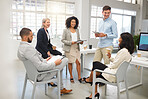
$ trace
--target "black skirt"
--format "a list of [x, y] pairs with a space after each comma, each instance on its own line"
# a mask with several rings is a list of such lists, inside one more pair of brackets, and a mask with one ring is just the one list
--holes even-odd
[[[94, 71], [96, 69], [102, 70], [102, 71], [106, 69], [108, 67], [106, 65], [101, 63], [101, 62], [96, 61], [94, 62], [93, 63], [93, 67], [92, 71]], [[99, 76], [96, 77], [99, 78], [103, 78], [101, 79], [107, 80], [102, 76], [102, 72]], [[98, 84], [100, 82], [95, 83]]]

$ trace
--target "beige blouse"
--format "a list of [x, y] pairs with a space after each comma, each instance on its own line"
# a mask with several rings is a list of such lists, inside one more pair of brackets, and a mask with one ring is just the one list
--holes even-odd
[[[112, 57], [110, 61], [111, 61], [110, 64], [107, 64], [108, 68], [107, 68], [103, 71], [115, 74], [118, 68], [123, 61], [125, 61], [129, 62], [132, 57], [131, 56], [131, 55], [126, 48], [122, 48], [122, 49], [118, 51], [116, 57], [113, 59]], [[102, 72], [102, 76], [110, 82], [116, 82], [116, 80], [115, 76], [103, 73]]]

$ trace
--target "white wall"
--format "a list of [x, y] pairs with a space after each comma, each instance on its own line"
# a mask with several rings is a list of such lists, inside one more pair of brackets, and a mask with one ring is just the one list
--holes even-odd
[[142, 24], [141, 31], [144, 32], [148, 32], [148, 19], [146, 20], [142, 20]]
[[9, 15], [10, 4], [10, 0], [0, 0], [0, 69], [1, 67], [0, 72], [0, 98], [3, 99], [17, 99], [16, 94], [16, 85], [13, 66], [11, 55], [13, 55], [13, 52], [11, 50], [13, 46], [12, 44], [11, 46], [11, 41], [8, 39], [9, 35], [9, 19], [10, 13]]
[[[85, 39], [88, 40], [89, 36], [89, 26], [90, 28], [89, 23], [90, 19], [90, 15], [89, 12], [90, 14], [89, 9], [89, 0], [80, 0], [82, 1], [81, 10], [81, 22], [80, 27], [81, 39]], [[87, 40], [87, 42], [88, 42], [88, 41]]]
[[148, 0], [146, 4], [146, 10], [147, 8], [146, 13], [146, 19], [148, 19]]

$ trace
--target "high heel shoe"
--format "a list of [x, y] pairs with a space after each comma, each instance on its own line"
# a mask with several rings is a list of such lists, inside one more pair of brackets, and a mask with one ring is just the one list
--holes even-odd
[[[97, 97], [99, 99], [100, 94], [98, 93], [94, 96]], [[91, 99], [93, 98], [86, 97], [86, 99]]]
[[56, 87], [58, 86], [54, 83], [48, 83], [48, 86]]
[[84, 76], [83, 81], [84, 79], [85, 83], [88, 83], [92, 85], [92, 82], [87, 82], [86, 79], [90, 77], [85, 78]]

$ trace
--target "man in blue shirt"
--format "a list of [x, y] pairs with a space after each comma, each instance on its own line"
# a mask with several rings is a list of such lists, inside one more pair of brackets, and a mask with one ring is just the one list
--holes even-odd
[[104, 61], [104, 64], [109, 64], [109, 62], [110, 62], [108, 57], [107, 54], [107, 48], [108, 50], [109, 48], [111, 53], [113, 49], [113, 39], [117, 37], [118, 37], [117, 29], [117, 25], [116, 22], [109, 17], [111, 13], [111, 7], [107, 6], [104, 6], [103, 9], [102, 13], [103, 15], [104, 16], [102, 22], [101, 20], [99, 24], [99, 28], [98, 32], [100, 33], [95, 33], [95, 36], [98, 37], [99, 37], [98, 47], [95, 53], [94, 60], [92, 61], [99, 61], [99, 63], [102, 59], [103, 57]]

